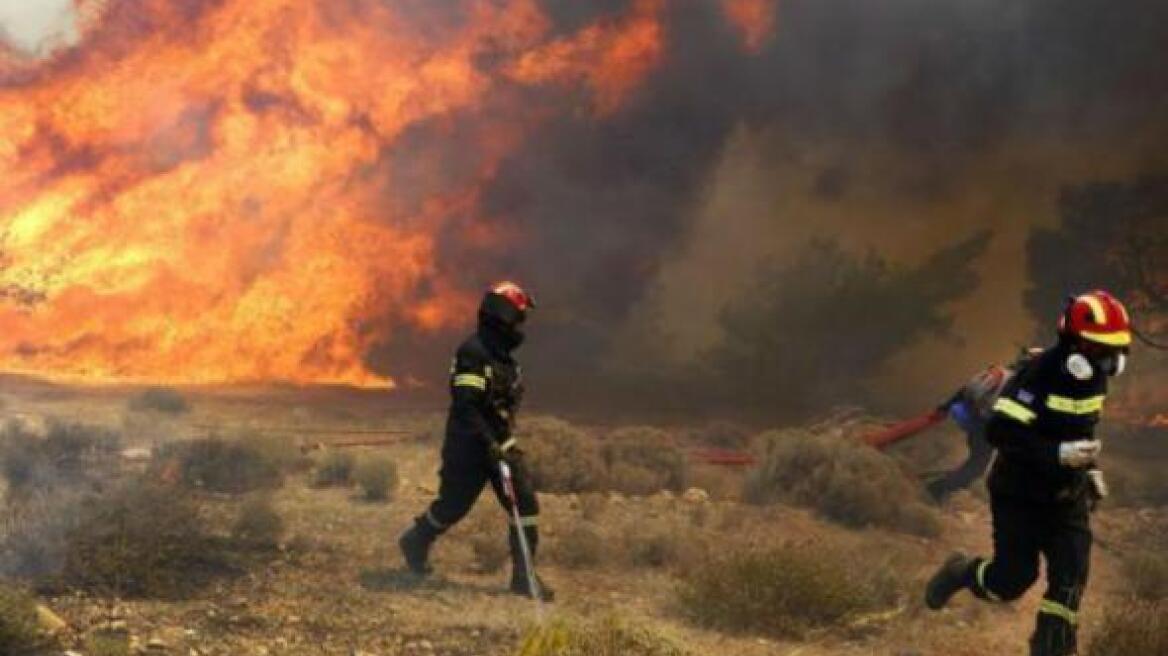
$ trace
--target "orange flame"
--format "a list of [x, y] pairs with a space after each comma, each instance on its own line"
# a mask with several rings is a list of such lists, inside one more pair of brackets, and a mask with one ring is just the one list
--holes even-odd
[[[315, 0], [226, 0], [203, 7], [160, 0], [82, 3], [82, 44], [38, 63], [0, 56], [0, 306], [0, 369], [98, 381], [141, 380], [193, 383], [260, 381], [393, 385], [368, 369], [362, 358], [394, 330], [440, 331], [462, 322], [476, 298], [455, 277], [439, 269], [437, 235], [458, 216], [470, 216], [469, 245], [489, 252], [508, 238], [486, 223], [477, 205], [480, 190], [541, 114], [511, 90], [517, 85], [588, 90], [597, 115], [616, 112], [658, 63], [662, 46], [662, 0], [641, 0], [624, 16], [597, 22], [573, 34], [557, 35], [535, 0], [472, 0], [458, 19], [418, 19], [394, 3]], [[451, 125], [469, 117], [472, 173], [411, 204], [392, 202], [421, 192], [376, 174], [378, 162], [396, 152], [411, 127]], [[424, 160], [410, 163], [410, 178], [421, 189], [445, 171]], [[505, 112], [485, 110], [489, 103], [509, 103]]]
[[756, 53], [762, 49], [766, 42], [774, 33], [776, 26], [777, 0], [721, 0], [723, 11], [728, 19], [741, 35], [745, 47], [749, 52]]

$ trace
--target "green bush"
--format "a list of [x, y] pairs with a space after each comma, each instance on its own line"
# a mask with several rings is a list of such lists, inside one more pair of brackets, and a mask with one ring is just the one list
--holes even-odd
[[38, 618], [36, 601], [33, 597], [20, 589], [0, 583], [0, 653], [9, 656], [31, 656], [42, 653], [52, 646], [54, 641], [42, 632]]
[[283, 483], [283, 471], [280, 463], [257, 444], [243, 439], [230, 439], [212, 436], [188, 441], [171, 443], [165, 447], [157, 460], [162, 463], [173, 463], [177, 468], [179, 481], [188, 487], [224, 493], [237, 494], [280, 487]]
[[583, 492], [604, 489], [606, 484], [607, 470], [595, 437], [582, 429], [562, 420], [548, 417], [537, 417], [525, 421], [518, 436], [521, 448], [526, 452], [526, 462], [530, 469], [535, 486], [541, 491], [557, 493]]
[[794, 430], [768, 432], [759, 438], [766, 451], [759, 464], [748, 476], [743, 489], [744, 500], [752, 504], [789, 503], [814, 509], [825, 517], [851, 527], [876, 526], [923, 536], [934, 536], [940, 533], [940, 519], [923, 498], [919, 486], [903, 472], [894, 460], [875, 450], [837, 436]]
[[62, 582], [67, 586], [99, 594], [170, 599], [185, 598], [202, 587], [213, 578], [228, 571], [221, 548], [212, 537], [192, 496], [180, 488], [134, 480], [102, 497], [92, 499], [82, 508], [80, 520], [66, 537]]
[[241, 506], [232, 529], [232, 536], [237, 543], [245, 547], [264, 549], [271, 549], [276, 547], [284, 533], [285, 527], [283, 519], [275, 509], [269, 496], [259, 496], [246, 500]]
[[684, 656], [688, 653], [672, 641], [645, 628], [632, 625], [613, 617], [597, 621], [577, 621], [559, 620], [533, 627], [524, 636], [516, 656]]
[[895, 604], [896, 588], [889, 583], [886, 564], [875, 565], [869, 560], [816, 545], [785, 545], [767, 550], [737, 552], [716, 556], [692, 567], [686, 572], [678, 589], [678, 601], [686, 617], [698, 625], [724, 631], [762, 634], [779, 638], [802, 639], [810, 630], [844, 625], [863, 614]]
[[1132, 601], [1115, 606], [1107, 613], [1104, 622], [1091, 641], [1087, 656], [1147, 656], [1168, 654], [1168, 602], [1150, 602]]
[[129, 409], [135, 411], [154, 411], [166, 414], [177, 415], [189, 412], [190, 406], [187, 400], [175, 389], [167, 387], [151, 387], [131, 398], [128, 404]]
[[324, 454], [316, 468], [313, 481], [314, 487], [345, 487], [353, 484], [353, 475], [355, 467], [355, 459], [351, 453], [335, 450], [330, 450]]
[[602, 447], [603, 458], [609, 468], [610, 484], [612, 489], [632, 494], [649, 494], [662, 490], [682, 491], [687, 485], [688, 464], [686, 453], [678, 447], [666, 432], [648, 427], [631, 427], [616, 430], [609, 434]]
[[392, 500], [399, 482], [399, 477], [396, 465], [392, 460], [384, 457], [371, 457], [361, 461], [356, 468], [355, 477], [356, 482], [362, 493], [363, 498], [367, 501], [379, 502]]

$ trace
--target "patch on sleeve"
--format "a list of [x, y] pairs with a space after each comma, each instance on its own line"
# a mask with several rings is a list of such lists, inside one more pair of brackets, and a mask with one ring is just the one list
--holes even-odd
[[1019, 389], [1016, 394], [1017, 400], [1026, 405], [1032, 405], [1035, 400], [1035, 395], [1027, 389]]

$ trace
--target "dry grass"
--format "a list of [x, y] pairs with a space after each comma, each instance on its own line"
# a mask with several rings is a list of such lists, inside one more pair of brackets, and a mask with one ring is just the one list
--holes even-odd
[[249, 499], [242, 504], [232, 528], [232, 538], [242, 547], [256, 549], [273, 549], [277, 547], [285, 531], [285, 525], [283, 519], [275, 509], [271, 498], [266, 495], [258, 495]]
[[396, 492], [400, 480], [396, 464], [391, 460], [382, 456], [371, 456], [362, 460], [357, 464], [354, 474], [355, 481], [362, 494], [364, 500], [372, 502], [383, 502], [392, 500]]
[[1101, 628], [1096, 632], [1087, 651], [1087, 656], [1149, 656], [1163, 654], [1168, 654], [1168, 602], [1149, 602], [1131, 601], [1114, 608], [1108, 613]]
[[871, 556], [857, 553], [845, 553], [825, 545], [783, 545], [765, 550], [746, 550], [715, 556], [688, 570], [678, 591], [678, 600], [686, 617], [700, 626], [730, 632], [754, 633], [782, 638], [804, 638], [811, 630], [843, 626], [863, 614], [890, 607], [896, 604], [897, 589], [886, 563], [876, 563]]
[[837, 436], [794, 430], [768, 432], [759, 438], [766, 449], [761, 464], [748, 476], [743, 492], [745, 500], [756, 505], [783, 502], [812, 508], [825, 517], [851, 527], [875, 526], [925, 536], [936, 536], [940, 530], [940, 521], [936, 513], [924, 500], [919, 486], [902, 471], [895, 461], [874, 450]]
[[670, 640], [646, 628], [636, 626], [612, 617], [591, 621], [562, 619], [530, 629], [523, 638], [516, 656], [685, 656], [688, 652]]
[[313, 481], [313, 487], [345, 487], [352, 484], [356, 461], [353, 455], [347, 452], [333, 450], [325, 453], [321, 458], [315, 469]]
[[559, 535], [549, 551], [551, 557], [555, 563], [565, 568], [578, 570], [594, 568], [611, 562], [613, 554], [609, 541], [595, 524], [588, 522], [581, 522], [575, 524]]
[[1168, 601], [1168, 555], [1161, 551], [1142, 551], [1129, 556], [1124, 561], [1124, 571], [1130, 583], [1130, 592], [1142, 601]]

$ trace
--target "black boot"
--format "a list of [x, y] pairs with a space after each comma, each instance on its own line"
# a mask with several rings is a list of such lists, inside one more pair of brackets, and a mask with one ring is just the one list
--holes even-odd
[[524, 527], [524, 533], [532, 561], [531, 570], [535, 581], [529, 581], [528, 575], [516, 529], [512, 527], [509, 533], [509, 540], [512, 558], [512, 573], [510, 589], [514, 594], [547, 602], [554, 601], [555, 594], [534, 571], [534, 563], [539, 539], [537, 527]]
[[970, 586], [972, 579], [972, 572], [975, 561], [960, 553], [955, 553], [949, 558], [929, 581], [926, 588], [925, 601], [927, 607], [932, 610], [941, 610], [957, 592]]
[[1060, 617], [1040, 613], [1037, 622], [1036, 628], [1030, 639], [1030, 656], [1074, 656], [1078, 653], [1077, 646], [1076, 627]]
[[430, 574], [433, 570], [428, 563], [428, 557], [430, 548], [440, 533], [424, 515], [416, 518], [413, 526], [401, 535], [398, 542], [400, 550], [406, 562], [407, 568], [416, 575], [423, 576]]

